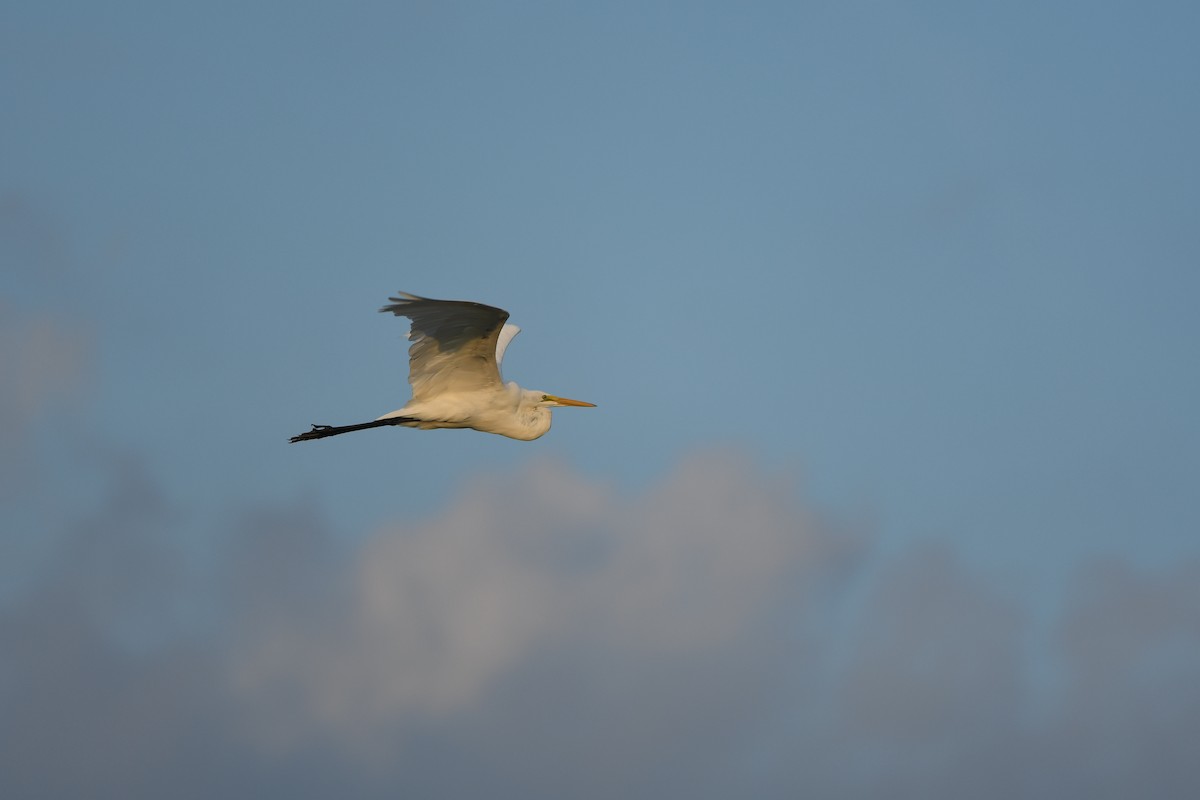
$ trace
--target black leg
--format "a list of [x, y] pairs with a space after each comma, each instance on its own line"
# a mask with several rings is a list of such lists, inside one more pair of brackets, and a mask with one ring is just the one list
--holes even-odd
[[396, 417], [386, 419], [344, 426], [334, 426], [313, 424], [311, 430], [290, 438], [288, 442], [293, 443], [312, 440], [370, 428], [399, 425], [416, 420], [406, 417]]

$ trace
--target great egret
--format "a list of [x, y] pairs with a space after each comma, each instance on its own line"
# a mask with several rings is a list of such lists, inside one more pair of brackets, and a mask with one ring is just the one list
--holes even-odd
[[551, 426], [551, 409], [559, 406], [594, 407], [594, 404], [521, 388], [514, 382], [502, 383], [500, 369], [505, 349], [520, 329], [506, 321], [510, 315], [504, 310], [474, 302], [435, 300], [401, 292], [399, 297], [389, 297], [392, 302], [379, 310], [410, 318], [409, 376], [413, 397], [405, 406], [369, 422], [344, 426], [312, 425], [312, 430], [290, 438], [291, 443], [322, 438], [374, 427], [400, 426], [424, 429], [449, 428], [469, 428], [522, 440], [533, 440], [545, 434]]

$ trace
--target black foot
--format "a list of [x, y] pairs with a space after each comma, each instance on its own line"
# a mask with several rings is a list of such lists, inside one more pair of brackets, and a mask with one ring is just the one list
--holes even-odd
[[333, 426], [325, 425], [311, 424], [311, 430], [290, 438], [289, 442], [293, 443], [315, 439], [332, 434]]

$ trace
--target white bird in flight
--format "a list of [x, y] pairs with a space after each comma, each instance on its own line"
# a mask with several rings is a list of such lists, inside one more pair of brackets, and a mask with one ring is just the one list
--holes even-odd
[[510, 314], [504, 310], [474, 302], [435, 300], [401, 292], [379, 311], [410, 318], [409, 378], [413, 397], [405, 406], [369, 422], [344, 426], [312, 425], [312, 430], [290, 438], [291, 443], [322, 438], [374, 427], [397, 426], [425, 429], [448, 428], [469, 428], [522, 440], [535, 440], [551, 428], [551, 408], [563, 406], [594, 407], [594, 404], [521, 388], [516, 382], [503, 383], [500, 370], [504, 352], [520, 328], [506, 322]]

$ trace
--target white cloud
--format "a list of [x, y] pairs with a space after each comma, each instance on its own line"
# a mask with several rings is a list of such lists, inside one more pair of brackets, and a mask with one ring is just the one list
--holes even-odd
[[21, 430], [47, 405], [78, 388], [85, 370], [88, 349], [86, 339], [77, 325], [46, 315], [23, 316], [6, 306], [0, 298], [0, 372], [5, 378], [0, 384], [0, 411], [6, 421], [6, 428]]
[[[0, 501], [9, 499], [36, 487], [42, 468], [37, 450], [33, 445], [34, 428], [39, 419], [53, 411], [71, 408], [71, 401], [85, 384], [89, 346], [81, 326], [48, 314], [23, 314], [12, 308], [0, 297], [0, 443]], [[0, 555], [4, 555], [12, 540], [0, 542]]]
[[582, 642], [619, 660], [701, 658], [730, 646], [786, 592], [801, 565], [819, 573], [844, 554], [844, 545], [825, 535], [794, 506], [784, 485], [757, 472], [746, 460], [724, 454], [695, 458], [644, 496], [628, 498], [553, 463], [541, 462], [512, 477], [476, 480], [443, 514], [422, 523], [387, 526], [366, 543], [349, 573], [339, 606], [316, 625], [310, 617], [269, 619], [269, 630], [237, 658], [236, 683], [251, 704], [265, 687], [282, 682], [297, 688], [284, 708], [261, 706], [260, 733], [275, 748], [302, 740], [305, 734], [336, 731], [358, 746], [379, 741], [379, 732], [412, 714], [417, 724], [429, 716], [453, 715], [484, 701], [483, 695], [559, 641]]
[[[0, 457], [24, 438], [26, 428], [38, 413], [79, 388], [86, 366], [88, 340], [81, 322], [43, 311], [31, 312], [18, 308], [11, 297], [0, 296], [0, 417], [5, 423], [0, 434]], [[67, 261], [58, 226], [49, 216], [41, 212], [23, 195], [0, 196], [0, 262], [7, 276], [18, 279], [25, 289], [52, 279], [56, 290], [64, 277]]]

